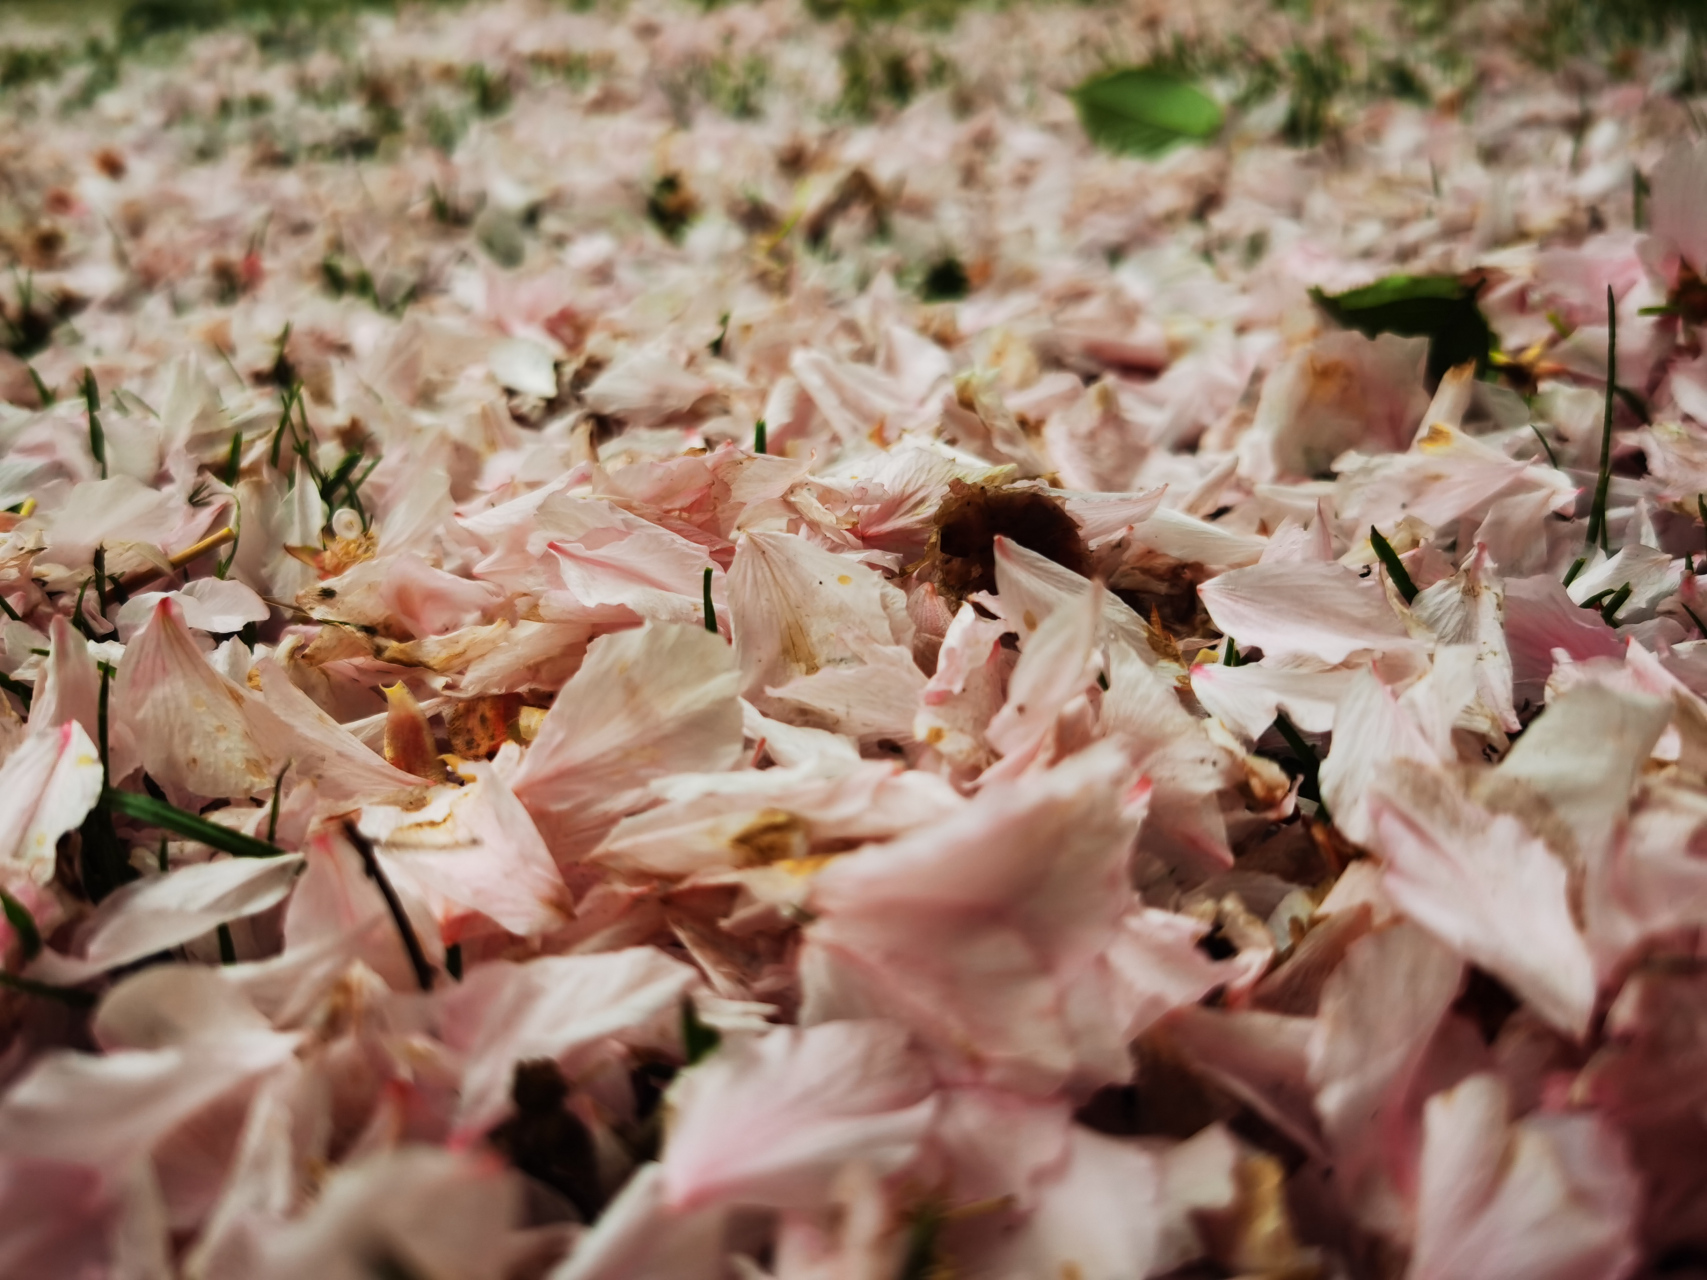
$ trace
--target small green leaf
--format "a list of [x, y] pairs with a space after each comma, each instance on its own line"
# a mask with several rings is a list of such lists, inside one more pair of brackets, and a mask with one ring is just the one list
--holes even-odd
[[286, 851], [270, 843], [220, 825], [152, 797], [108, 788], [102, 795], [101, 804], [110, 810], [149, 825], [171, 831], [237, 857], [272, 857], [281, 855]]
[[720, 1032], [701, 1021], [691, 999], [684, 998], [682, 1005], [682, 1034], [686, 1065], [693, 1066], [708, 1056], [719, 1047], [722, 1037]]
[[767, 454], [767, 424], [765, 418], [759, 418], [755, 424], [753, 450], [754, 454]]
[[19, 939], [22, 958], [26, 964], [40, 954], [43, 945], [39, 930], [29, 909], [4, 888], [0, 888], [0, 905], [8, 922]]
[[1401, 560], [1388, 541], [1376, 528], [1372, 526], [1370, 537], [1372, 547], [1386, 569], [1397, 590], [1408, 604], [1413, 603], [1418, 591]]
[[1186, 79], [1163, 71], [1133, 67], [1113, 71], [1087, 80], [1071, 93], [1085, 132], [1092, 142], [1108, 151], [1153, 158], [1184, 142], [1205, 141], [1216, 136], [1223, 126], [1224, 111], [1214, 99]]
[[1481, 282], [1467, 282], [1455, 276], [1413, 276], [1399, 274], [1334, 296], [1313, 288], [1310, 295], [1335, 323], [1372, 337], [1385, 333], [1429, 338], [1428, 376], [1436, 383], [1452, 366], [1474, 360], [1479, 375], [1487, 370], [1494, 343], [1493, 334], [1476, 301]]

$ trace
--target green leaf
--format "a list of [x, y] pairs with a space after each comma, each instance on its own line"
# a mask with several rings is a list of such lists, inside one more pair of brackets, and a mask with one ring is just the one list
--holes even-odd
[[1372, 548], [1386, 569], [1397, 590], [1408, 604], [1414, 602], [1418, 590], [1396, 552], [1378, 529], [1372, 526], [1370, 537]]
[[1476, 301], [1481, 282], [1467, 282], [1455, 276], [1412, 276], [1393, 275], [1363, 287], [1333, 296], [1313, 288], [1310, 295], [1336, 323], [1371, 337], [1386, 333], [1429, 338], [1428, 377], [1435, 383], [1456, 364], [1474, 360], [1479, 375], [1487, 370], [1494, 343], [1492, 332]]
[[722, 1037], [720, 1032], [701, 1021], [691, 999], [684, 998], [682, 1005], [682, 1033], [686, 1065], [693, 1066], [708, 1056], [719, 1047]]
[[1088, 79], [1071, 93], [1082, 124], [1092, 143], [1113, 152], [1144, 157], [1156, 157], [1179, 143], [1209, 140], [1220, 133], [1225, 112], [1213, 98], [1187, 80], [1167, 72], [1137, 67], [1117, 70]]
[[4, 888], [0, 888], [0, 905], [8, 922], [19, 939], [22, 958], [26, 964], [40, 954], [43, 945], [39, 930], [29, 909]]
[[1613, 435], [1615, 396], [1617, 381], [1617, 329], [1615, 300], [1610, 284], [1606, 290], [1608, 322], [1608, 345], [1606, 387], [1604, 400], [1602, 444], [1595, 491], [1592, 503], [1585, 544], [1585, 556], [1598, 543], [1603, 551], [1610, 553], [1607, 520]]
[[152, 826], [171, 831], [237, 857], [272, 857], [281, 855], [286, 851], [270, 843], [220, 825], [152, 797], [108, 788], [103, 794], [101, 802], [107, 809]]

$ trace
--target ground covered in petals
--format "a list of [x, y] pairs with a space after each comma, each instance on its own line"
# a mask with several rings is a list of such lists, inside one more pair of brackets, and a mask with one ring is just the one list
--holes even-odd
[[490, 3], [411, 9], [148, 0], [78, 25], [0, 16], [0, 1275], [49, 1280], [1139, 1280], [1143, 1277], [1602, 1280], [1707, 1270], [1707, 392], [1707, 37], [1688, 6], [1486, 2], [973, 7]]

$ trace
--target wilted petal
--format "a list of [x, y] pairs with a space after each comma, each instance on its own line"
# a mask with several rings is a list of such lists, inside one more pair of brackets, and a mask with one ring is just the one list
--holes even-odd
[[8, 868], [38, 885], [46, 885], [54, 876], [59, 838], [79, 826], [100, 797], [103, 784], [103, 772], [98, 750], [74, 718], [46, 731], [29, 735], [0, 766], [0, 794], [6, 801], [0, 808], [0, 867]]
[[504, 1113], [516, 1062], [546, 1056], [574, 1069], [575, 1056], [611, 1039], [633, 1043], [672, 1043], [679, 1032], [679, 1005], [684, 994], [696, 980], [696, 972], [653, 948], [632, 948], [624, 951], [578, 956], [543, 957], [524, 964], [493, 962], [478, 967], [443, 997], [441, 1038], [466, 1056], [457, 1125], [464, 1132], [482, 1132]]
[[1057, 1176], [1038, 1187], [1038, 1209], [1005, 1243], [977, 1262], [976, 1274], [996, 1280], [1033, 1280], [1037, 1277], [1074, 1276], [1089, 1280], [1135, 1280], [1170, 1272], [1205, 1252], [1192, 1216], [1198, 1211], [1225, 1208], [1234, 1201], [1236, 1146], [1221, 1126], [1210, 1126], [1188, 1142], [1161, 1149], [1108, 1137], [1077, 1125], [1071, 1129], [1066, 1164]]
[[164, 875], [123, 886], [103, 900], [92, 919], [82, 929], [81, 957], [45, 952], [31, 972], [47, 980], [64, 984], [80, 982], [95, 974], [173, 948], [207, 934], [220, 924], [262, 911], [285, 899], [303, 867], [300, 854], [263, 859], [225, 859], [184, 867]]
[[1506, 1088], [1497, 1075], [1477, 1075], [1430, 1099], [1424, 1113], [1425, 1134], [1418, 1188], [1416, 1242], [1406, 1280], [1616, 1280], [1633, 1272], [1639, 1259], [1634, 1232], [1642, 1190], [1618, 1137], [1605, 1120], [1593, 1114], [1535, 1115], [1513, 1124], [1508, 1121]]
[[1592, 962], [1568, 903], [1566, 867], [1544, 844], [1511, 816], [1492, 814], [1463, 795], [1444, 774], [1420, 767], [1394, 766], [1369, 803], [1375, 847], [1387, 864], [1385, 888], [1400, 910], [1466, 957], [1500, 978], [1550, 1023], [1574, 1037], [1587, 1031], [1597, 987]]
[[1390, 652], [1416, 647], [1374, 579], [1360, 579], [1353, 571], [1337, 563], [1277, 562], [1231, 571], [1203, 584], [1198, 591], [1218, 629], [1236, 638], [1241, 648], [1260, 648], [1265, 656], [1298, 655], [1330, 664], [1342, 663], [1356, 651]]
[[435, 912], [446, 942], [457, 940], [468, 914], [477, 913], [520, 936], [536, 936], [564, 923], [570, 894], [531, 818], [489, 763], [464, 764], [462, 770], [473, 779], [467, 786], [435, 788], [425, 804], [407, 810], [385, 805], [365, 806], [359, 828], [374, 841], [388, 874], [414, 888]]
[[734, 762], [742, 747], [742, 718], [734, 656], [724, 641], [700, 628], [652, 625], [599, 638], [589, 648], [583, 666], [559, 693], [513, 779], [514, 793], [535, 817], [559, 815], [580, 825], [597, 827], [602, 814], [616, 817], [637, 791], [653, 779], [672, 772], [723, 768]]
[[268, 757], [251, 732], [252, 719], [245, 692], [214, 671], [189, 635], [174, 603], [162, 598], [146, 628], [127, 646], [113, 688], [114, 711], [134, 736], [144, 769], [168, 790], [204, 797], [251, 796], [270, 790], [273, 780]]
[[823, 1202], [838, 1171], [849, 1162], [864, 1161], [881, 1174], [893, 1173], [914, 1158], [934, 1113], [932, 1076], [923, 1059], [909, 1049], [907, 1033], [897, 1024], [871, 1021], [839, 1021], [806, 1028], [780, 1027], [758, 1038], [731, 1041], [680, 1078], [669, 1095], [674, 1117], [663, 1156], [664, 1202], [678, 1212], [725, 1203], [807, 1208]]
[[872, 648], [895, 645], [910, 648], [911, 634], [903, 594], [870, 568], [819, 547], [796, 535], [753, 531], [742, 536], [728, 580], [734, 642], [745, 695], [763, 709], [768, 705], [765, 691], [831, 666], [863, 666]]

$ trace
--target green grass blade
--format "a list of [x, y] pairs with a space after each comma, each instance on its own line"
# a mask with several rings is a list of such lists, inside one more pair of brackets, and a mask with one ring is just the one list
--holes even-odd
[[153, 797], [108, 788], [103, 794], [101, 803], [111, 811], [149, 825], [167, 830], [237, 857], [276, 857], [286, 852], [278, 846], [220, 825]]

